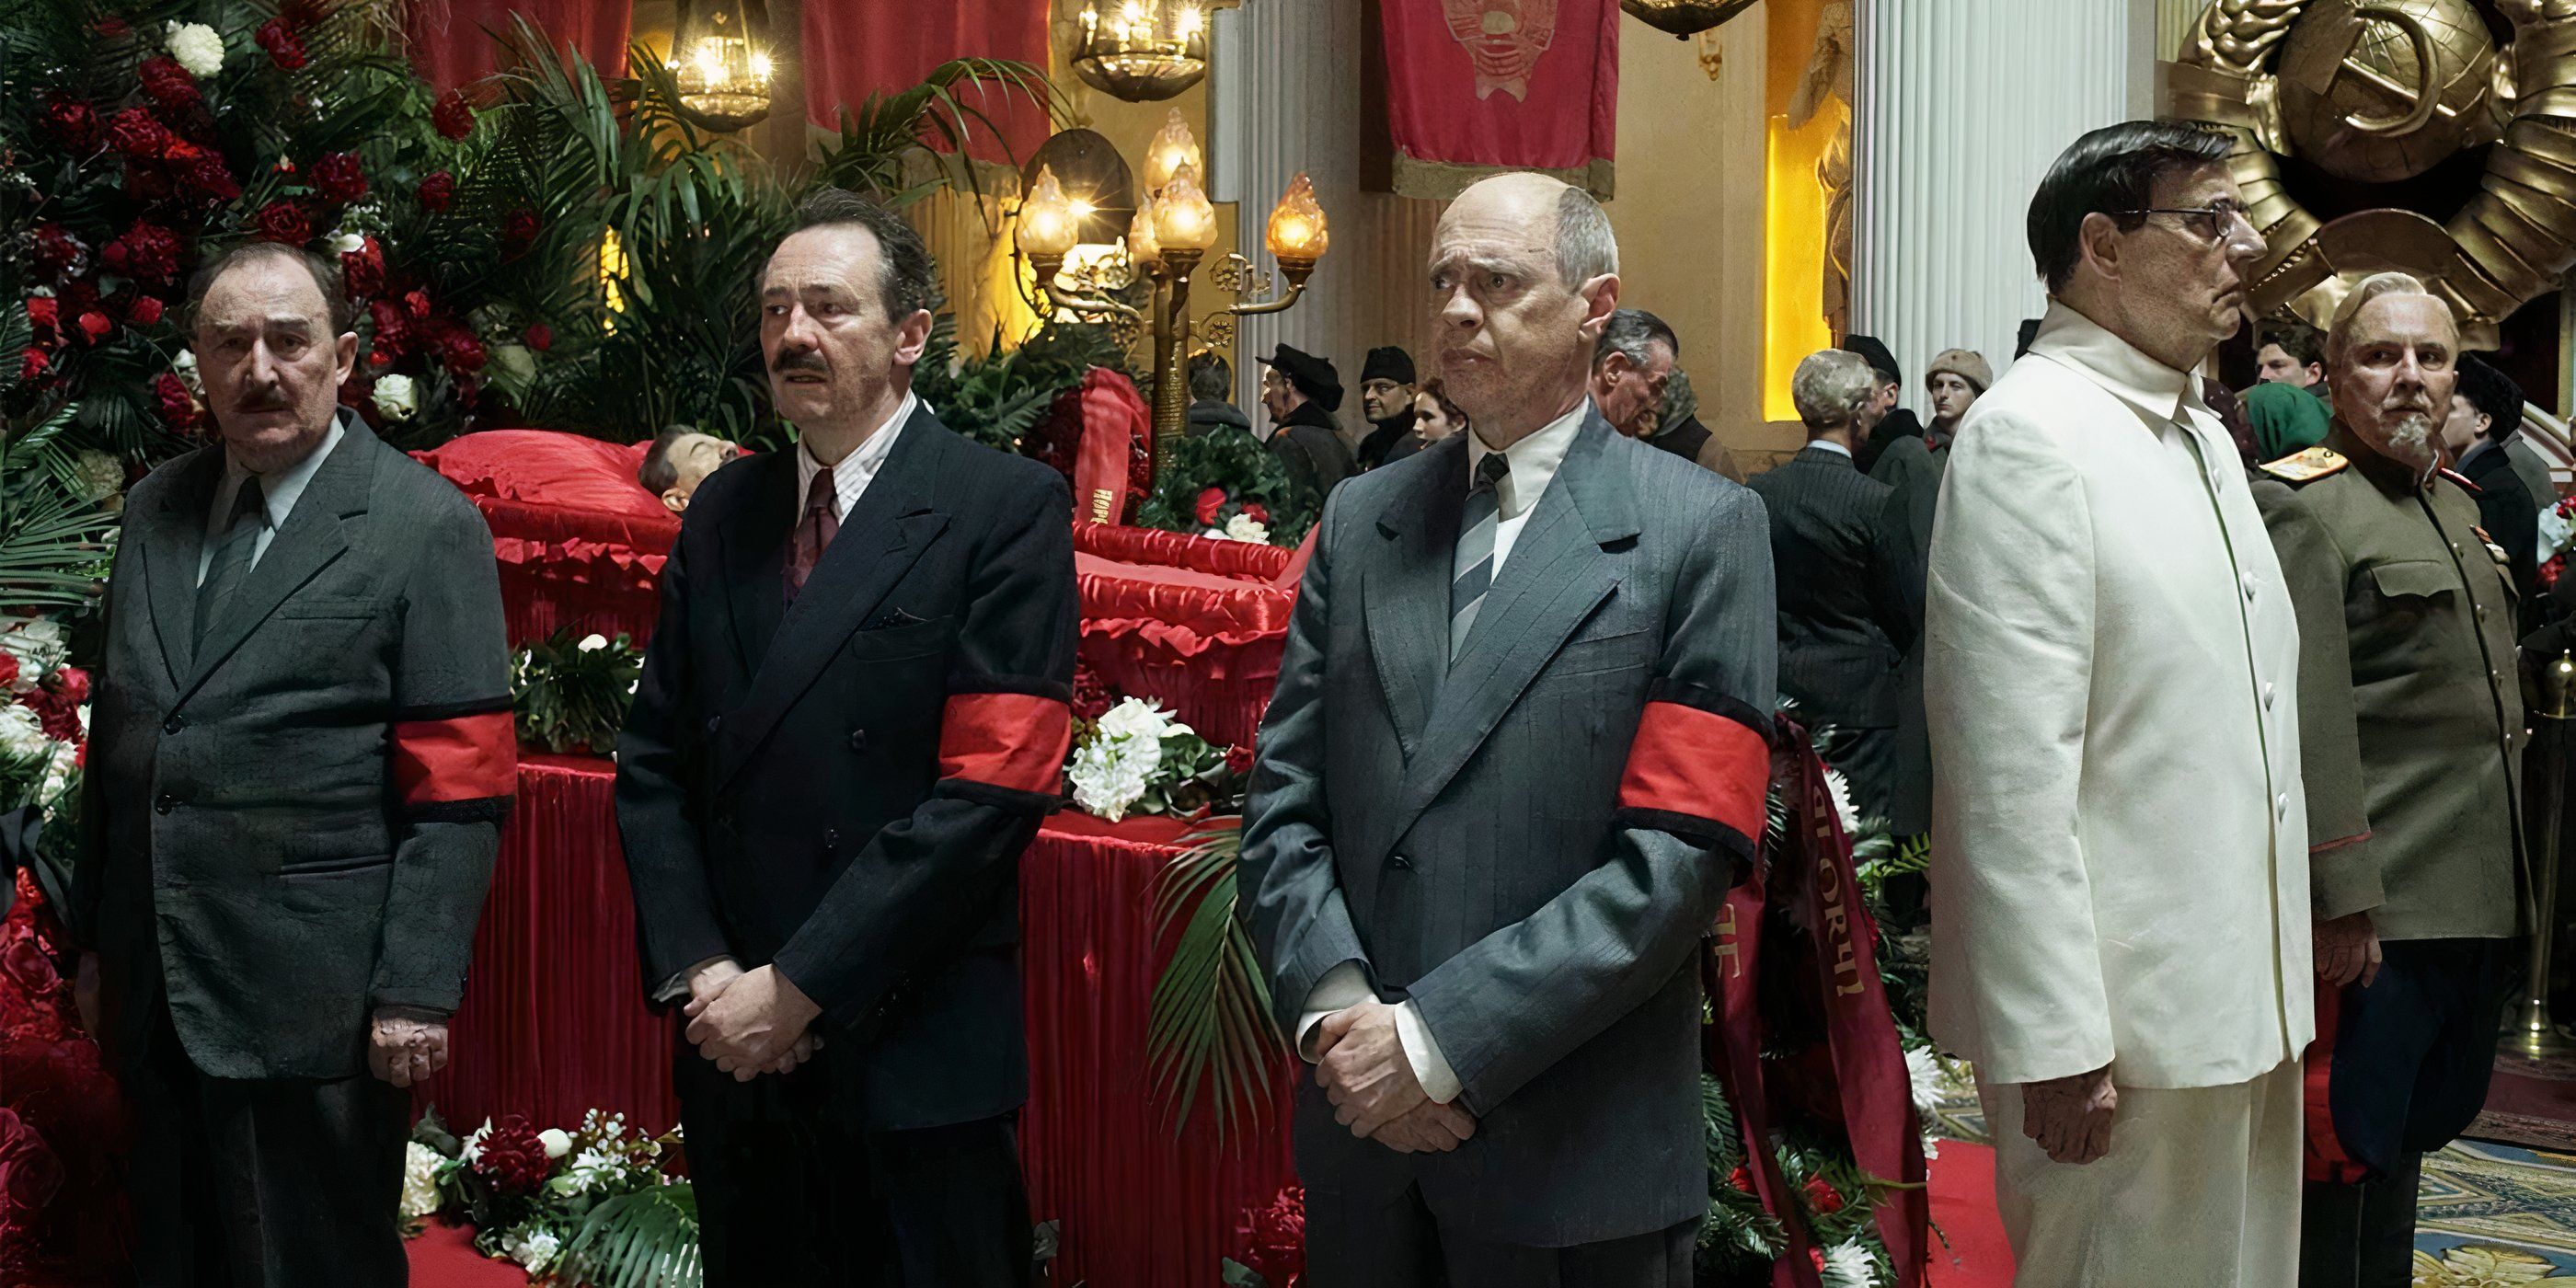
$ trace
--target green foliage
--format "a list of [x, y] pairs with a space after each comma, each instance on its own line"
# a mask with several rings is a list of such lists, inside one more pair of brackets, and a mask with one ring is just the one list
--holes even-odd
[[1291, 547], [1299, 543], [1316, 518], [1320, 499], [1291, 482], [1285, 470], [1267, 446], [1241, 428], [1216, 425], [1173, 446], [1157, 464], [1156, 488], [1137, 513], [1140, 526], [1197, 534], [1210, 525], [1199, 522], [1197, 509], [1202, 492], [1211, 487], [1224, 491], [1229, 513], [1257, 502], [1269, 515], [1264, 521], [1272, 544]]
[[837, 137], [818, 148], [818, 183], [883, 194], [900, 207], [927, 194], [946, 179], [905, 187], [906, 160], [917, 154], [925, 137], [937, 143], [948, 166], [964, 173], [971, 188], [975, 183], [972, 166], [956, 164], [977, 129], [999, 136], [981, 103], [1018, 94], [1048, 107], [1051, 116], [1061, 115], [1062, 95], [1040, 69], [1020, 63], [979, 57], [949, 61], [932, 70], [920, 85], [895, 93], [875, 92], [856, 107], [842, 106]]
[[677, 1182], [612, 1198], [593, 1209], [566, 1246], [558, 1276], [563, 1288], [698, 1288], [703, 1278], [698, 1244], [699, 1220], [693, 1186]]
[[1259, 1119], [1269, 1107], [1277, 1070], [1288, 1051], [1271, 1018], [1271, 998], [1251, 937], [1237, 913], [1237, 876], [1241, 839], [1239, 822], [1194, 834], [1194, 844], [1171, 861], [1157, 881], [1154, 897], [1157, 940], [1182, 925], [1172, 957], [1156, 980], [1150, 1004], [1147, 1046], [1156, 1091], [1170, 1108], [1176, 1133], [1184, 1126], [1205, 1084], [1221, 1140], [1231, 1124]]
[[1106, 326], [1051, 319], [1016, 349], [994, 348], [982, 357], [962, 357], [957, 350], [954, 315], [942, 313], [934, 327], [931, 342], [915, 372], [915, 392], [936, 409], [943, 424], [961, 434], [1002, 451], [1029, 455], [1037, 445], [1029, 435], [1045, 422], [1055, 398], [1078, 386], [1094, 366], [1123, 370], [1125, 357]]
[[584, 749], [602, 756], [613, 752], [641, 672], [642, 654], [623, 631], [612, 640], [594, 634], [575, 641], [568, 627], [521, 651], [514, 661], [512, 682], [515, 722], [521, 742], [559, 754]]

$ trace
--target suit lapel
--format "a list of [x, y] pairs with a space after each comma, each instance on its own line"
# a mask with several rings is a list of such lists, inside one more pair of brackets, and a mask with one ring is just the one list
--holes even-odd
[[350, 543], [347, 520], [367, 512], [377, 452], [386, 450], [356, 418], [343, 415], [344, 436], [321, 463], [297, 499], [286, 523], [275, 532], [268, 548], [233, 594], [231, 603], [192, 660], [190, 675], [179, 696], [183, 702], [291, 595], [348, 550]]
[[[1392, 835], [1400, 835], [1454, 778], [1563, 644], [1617, 588], [1620, 562], [1603, 548], [1624, 546], [1638, 534], [1630, 485], [1623, 471], [1602, 459], [1614, 433], [1594, 410], [1517, 539], [1435, 701], [1418, 755], [1408, 762]], [[1445, 618], [1438, 653], [1446, 655]]]
[[[794, 604], [785, 613], [755, 673], [743, 706], [727, 721], [714, 751], [719, 784], [731, 779], [949, 521], [930, 501], [947, 458], [948, 434], [924, 405], [907, 421], [886, 462], [841, 525]], [[765, 580], [768, 594], [781, 596], [775, 577]]]
[[1466, 486], [1464, 436], [1454, 436], [1419, 453], [1433, 463], [1418, 471], [1414, 482], [1391, 497], [1376, 526], [1387, 542], [1383, 556], [1362, 575], [1361, 603], [1375, 666], [1404, 755], [1409, 760], [1417, 751], [1447, 668], [1449, 599], [1454, 550]]
[[786, 610], [783, 598], [783, 569], [789, 537], [798, 518], [796, 447], [763, 457], [743, 505], [731, 516], [723, 531], [726, 594], [737, 645], [746, 674], [756, 673], [768, 653]]
[[184, 684], [192, 670], [197, 566], [202, 557], [209, 509], [224, 467], [224, 453], [220, 446], [203, 449], [190, 458], [147, 520], [148, 526], [142, 534], [142, 566], [150, 615], [172, 688]]

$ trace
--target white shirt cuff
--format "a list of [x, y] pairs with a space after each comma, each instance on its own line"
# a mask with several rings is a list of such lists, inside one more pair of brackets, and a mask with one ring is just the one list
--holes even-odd
[[1415, 1076], [1430, 1100], [1444, 1105], [1454, 1101], [1462, 1090], [1459, 1080], [1432, 1037], [1416, 1003], [1409, 1000], [1395, 1008], [1395, 1022], [1399, 1039]]
[[1356, 962], [1344, 962], [1327, 973], [1310, 993], [1297, 1026], [1297, 1049], [1302, 1058], [1312, 1064], [1319, 1059], [1313, 1047], [1317, 1027], [1328, 1015], [1374, 998], [1364, 971]]

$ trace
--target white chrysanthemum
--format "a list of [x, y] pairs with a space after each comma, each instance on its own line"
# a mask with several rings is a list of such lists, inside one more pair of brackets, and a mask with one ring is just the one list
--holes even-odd
[[388, 374], [379, 378], [372, 392], [372, 400], [378, 411], [390, 419], [403, 420], [410, 418], [416, 410], [418, 398], [416, 385], [411, 377], [399, 374]]
[[15, 630], [0, 632], [0, 648], [15, 658], [19, 666], [18, 677], [11, 687], [15, 692], [26, 693], [65, 662], [68, 656], [68, 639], [62, 625], [47, 619], [33, 619], [21, 623]]
[[55, 744], [36, 798], [38, 804], [51, 804], [64, 798], [78, 769], [79, 748], [71, 742], [60, 742]]
[[459, 1157], [461, 1161], [470, 1166], [479, 1158], [481, 1146], [492, 1130], [492, 1122], [488, 1119], [462, 1142]]
[[1160, 738], [1133, 734], [1114, 734], [1107, 731], [1105, 718], [1103, 731], [1078, 748], [1068, 769], [1077, 805], [1087, 812], [1112, 822], [1122, 819], [1133, 805], [1144, 796], [1152, 774], [1161, 759]]
[[11, 703], [0, 707], [0, 756], [12, 761], [27, 761], [50, 755], [51, 740], [45, 735], [39, 716], [21, 704]]
[[125, 468], [114, 456], [100, 451], [85, 449], [75, 455], [73, 468], [84, 499], [95, 502], [106, 500], [122, 491], [125, 480]]
[[424, 1218], [433, 1214], [441, 1207], [435, 1177], [438, 1169], [446, 1160], [429, 1146], [413, 1140], [407, 1144], [404, 1175], [400, 1203], [400, 1216], [406, 1220]]
[[1841, 826], [1847, 837], [1856, 834], [1859, 828], [1859, 817], [1852, 802], [1847, 780], [1840, 771], [1828, 768], [1825, 775], [1827, 784]]
[[1159, 740], [1175, 732], [1184, 731], [1158, 704], [1148, 699], [1129, 698], [1122, 701], [1102, 716], [1097, 728], [1104, 738], [1138, 737]]
[[1940, 1156], [1938, 1139], [1928, 1131], [1923, 1134], [1922, 1141], [1924, 1157], [1928, 1160], [1937, 1160]]
[[1856, 1241], [1847, 1241], [1825, 1251], [1820, 1280], [1825, 1288], [1876, 1288], [1876, 1268], [1873, 1259]]
[[201, 79], [212, 77], [220, 72], [225, 58], [225, 51], [221, 38], [212, 27], [202, 24], [172, 22], [166, 44], [168, 52], [190, 74]]
[[520, 1265], [534, 1277], [552, 1267], [560, 1251], [560, 1240], [554, 1233], [528, 1226], [519, 1226], [506, 1233], [500, 1242], [503, 1254]]
[[1226, 536], [1230, 539], [1241, 542], [1263, 544], [1269, 543], [1269, 534], [1265, 524], [1247, 514], [1238, 513], [1227, 521]]
[[538, 1133], [538, 1138], [549, 1160], [561, 1159], [571, 1152], [571, 1139], [569, 1134], [558, 1128], [548, 1128]]
[[1919, 1116], [1928, 1118], [1944, 1097], [1946, 1078], [1935, 1053], [1929, 1046], [1905, 1051], [1905, 1057], [1913, 1104]]
[[202, 396], [202, 387], [197, 363], [192, 350], [182, 349], [173, 360], [173, 369], [192, 394]]
[[607, 647], [608, 641], [605, 636], [597, 633], [592, 633], [582, 638], [577, 645], [578, 651], [586, 653], [600, 650]]

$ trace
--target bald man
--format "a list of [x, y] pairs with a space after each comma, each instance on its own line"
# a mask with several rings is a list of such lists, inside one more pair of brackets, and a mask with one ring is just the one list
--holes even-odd
[[1449, 1284], [1684, 1287], [1708, 1186], [1699, 1105], [1701, 995], [1694, 952], [1761, 833], [1774, 674], [1774, 588], [1764, 507], [1745, 488], [1617, 432], [1585, 395], [1591, 355], [1618, 302], [1617, 246], [1594, 199], [1547, 177], [1516, 173], [1473, 185], [1442, 216], [1428, 266], [1437, 374], [1473, 429], [1342, 485], [1327, 501], [1264, 728], [1243, 832], [1246, 909], [1281, 1020], [1313, 1067], [1296, 1107], [1296, 1157], [1307, 1188], [1308, 1270], [1319, 1288]]

